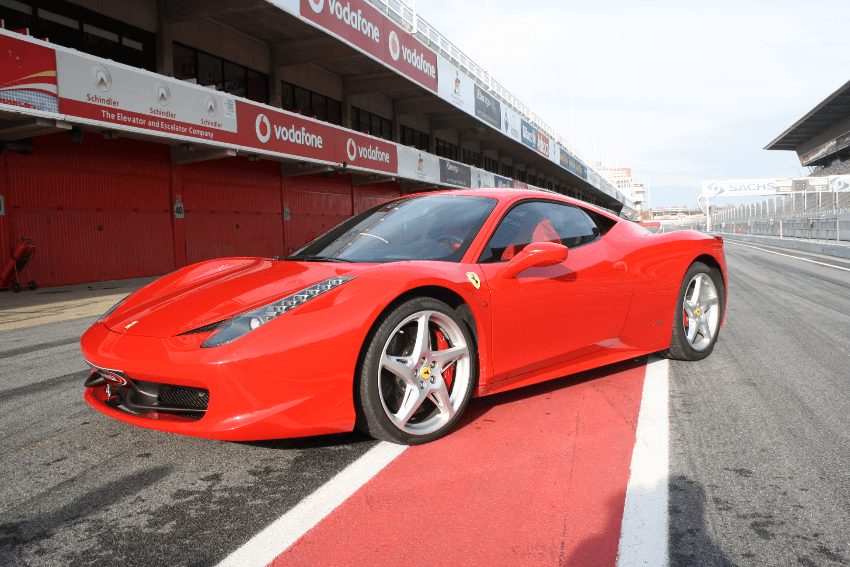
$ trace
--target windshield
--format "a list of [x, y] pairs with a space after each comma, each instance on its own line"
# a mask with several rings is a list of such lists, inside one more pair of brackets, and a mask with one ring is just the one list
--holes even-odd
[[394, 200], [377, 206], [346, 221], [306, 245], [287, 258], [291, 260], [336, 261], [366, 263], [378, 263], [414, 260], [434, 260], [458, 262], [497, 203], [493, 198], [450, 195], [424, 195]]

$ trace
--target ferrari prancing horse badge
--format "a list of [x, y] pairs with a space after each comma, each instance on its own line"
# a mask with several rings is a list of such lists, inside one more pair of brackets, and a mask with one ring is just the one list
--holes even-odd
[[480, 280], [476, 273], [474, 272], [467, 272], [466, 275], [469, 280], [476, 289], [480, 289]]

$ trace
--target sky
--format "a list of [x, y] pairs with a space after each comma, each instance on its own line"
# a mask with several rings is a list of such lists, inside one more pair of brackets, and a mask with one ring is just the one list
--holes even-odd
[[[631, 167], [634, 180], [657, 189], [652, 207], [691, 204], [704, 180], [808, 175], [793, 151], [763, 151], [764, 147], [850, 79], [850, 50], [847, 46], [850, 1], [668, 2], [648, 0], [640, 3], [599, 0], [579, 2], [489, 0], [490, 26], [487, 25], [487, 0], [417, 0], [417, 13], [485, 70], [492, 65], [492, 77], [527, 105], [539, 116], [592, 161], [604, 160], [605, 166]], [[570, 97], [573, 101], [574, 131], [570, 109]]]

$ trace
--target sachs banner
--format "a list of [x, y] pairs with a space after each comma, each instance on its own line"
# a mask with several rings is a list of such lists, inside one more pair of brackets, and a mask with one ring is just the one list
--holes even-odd
[[98, 122], [116, 125], [116, 129], [133, 128], [168, 136], [181, 136], [214, 142], [235, 143], [237, 122], [235, 99], [228, 95], [109, 61], [57, 50], [56, 56], [60, 94], [60, 110], [62, 114]]
[[58, 113], [57, 80], [55, 50], [19, 38], [20, 34], [0, 30], [0, 105], [5, 105], [54, 113]]
[[262, 152], [296, 158], [302, 158], [334, 164], [345, 164], [349, 168], [397, 174], [398, 169], [398, 158], [395, 144], [379, 139], [334, 127], [323, 122], [309, 119], [284, 111], [262, 106], [239, 100], [237, 104], [238, 112], [238, 145], [256, 149]]
[[390, 20], [365, 0], [301, 0], [300, 11], [301, 17], [314, 23], [359, 49], [371, 55], [432, 91], [437, 93], [437, 55]]

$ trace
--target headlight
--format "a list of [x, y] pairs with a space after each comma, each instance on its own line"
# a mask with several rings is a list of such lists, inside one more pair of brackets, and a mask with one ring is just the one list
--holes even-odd
[[335, 277], [316, 284], [296, 293], [264, 306], [235, 316], [221, 323], [216, 330], [200, 347], [204, 348], [215, 347], [230, 343], [286, 312], [354, 278], [350, 277]]

